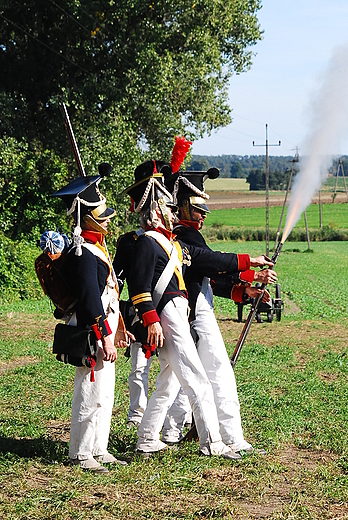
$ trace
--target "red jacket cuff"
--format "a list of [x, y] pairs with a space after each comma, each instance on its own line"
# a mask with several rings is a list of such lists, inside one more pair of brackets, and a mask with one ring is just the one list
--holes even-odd
[[243, 302], [243, 295], [245, 287], [246, 286], [241, 285], [237, 285], [232, 288], [231, 297], [231, 299], [235, 302]]
[[160, 322], [160, 319], [158, 315], [156, 310], [152, 310], [145, 312], [142, 316], [142, 318], [144, 327], [156, 322]]
[[239, 277], [242, 282], [246, 282], [250, 284], [253, 282], [255, 274], [255, 271], [250, 269], [240, 273], [240, 277]]
[[95, 334], [97, 340], [101, 340], [102, 338], [107, 336], [111, 334], [112, 332], [109, 324], [107, 318], [105, 320], [101, 319], [98, 320], [98, 322], [92, 325], [91, 328]]
[[239, 254], [237, 255], [238, 259], [238, 270], [240, 271], [244, 271], [250, 269], [250, 258], [249, 254]]

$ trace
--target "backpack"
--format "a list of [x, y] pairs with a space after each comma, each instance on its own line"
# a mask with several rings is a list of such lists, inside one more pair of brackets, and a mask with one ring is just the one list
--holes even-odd
[[44, 251], [35, 261], [35, 271], [43, 291], [50, 299], [56, 308], [54, 314], [57, 319], [61, 318], [66, 314], [71, 314], [78, 300], [73, 293], [71, 288], [64, 275], [64, 265], [66, 261], [70, 242], [67, 236], [55, 231], [47, 231], [40, 237], [40, 246]]

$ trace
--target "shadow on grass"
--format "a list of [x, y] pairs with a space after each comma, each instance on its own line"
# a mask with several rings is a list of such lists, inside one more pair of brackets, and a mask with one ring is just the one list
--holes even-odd
[[13, 454], [25, 458], [41, 458], [43, 462], [51, 462], [53, 460], [59, 462], [66, 462], [66, 458], [68, 457], [68, 443], [66, 442], [54, 440], [47, 436], [41, 436], [37, 438], [15, 438], [0, 436], [0, 455], [4, 455]]

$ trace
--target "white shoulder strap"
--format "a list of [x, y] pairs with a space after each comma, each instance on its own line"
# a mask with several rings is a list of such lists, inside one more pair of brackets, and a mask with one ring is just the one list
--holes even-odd
[[179, 262], [178, 253], [175, 246], [171, 244], [169, 240], [165, 236], [160, 233], [152, 231], [148, 231], [144, 234], [151, 237], [157, 241], [166, 252], [168, 254], [169, 258], [168, 262], [157, 282], [153, 292], [152, 299], [154, 305], [156, 308], [170, 282], [174, 273], [176, 265], [180, 263]]
[[110, 265], [110, 263], [107, 257], [99, 247], [98, 247], [94, 244], [86, 242], [82, 243], [82, 247], [84, 247], [90, 251], [93, 254], [98, 257], [105, 263], [109, 266], [110, 273], [107, 280], [107, 285], [110, 286], [115, 286], [115, 283], [112, 276], [112, 269]]
[[82, 245], [86, 248], [93, 254], [96, 256], [97, 256], [103, 261], [109, 265], [109, 262], [106, 256], [100, 248], [99, 248], [94, 244], [88, 242], [84, 242]]
[[170, 282], [174, 273], [176, 263], [178, 259], [178, 254], [174, 245], [172, 248], [171, 255], [167, 264], [156, 284], [154, 289], [152, 298], [154, 306], [157, 307], [157, 306]]

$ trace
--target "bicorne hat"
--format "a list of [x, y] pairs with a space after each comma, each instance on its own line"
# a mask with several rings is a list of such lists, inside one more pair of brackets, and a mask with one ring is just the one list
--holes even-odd
[[90, 214], [96, 221], [101, 221], [113, 217], [116, 213], [114, 209], [107, 207], [106, 202], [106, 198], [101, 193], [99, 189], [99, 184], [103, 177], [111, 173], [112, 167], [107, 163], [103, 163], [98, 166], [99, 175], [93, 176], [78, 177], [51, 196], [61, 198], [67, 206], [67, 213], [74, 217], [75, 222], [77, 222], [77, 213], [80, 212], [80, 219], [83, 219], [86, 214]]
[[81, 244], [83, 241], [81, 235], [81, 227], [85, 224], [104, 235], [108, 232], [99, 224], [106, 219], [113, 217], [117, 212], [113, 209], [106, 206], [106, 199], [99, 190], [99, 184], [103, 177], [110, 174], [112, 170], [111, 164], [105, 163], [101, 163], [98, 168], [100, 175], [92, 176], [78, 177], [51, 196], [61, 198], [67, 206], [67, 214], [72, 215], [76, 224], [74, 232], [74, 243], [77, 247], [77, 255], [81, 255]]

